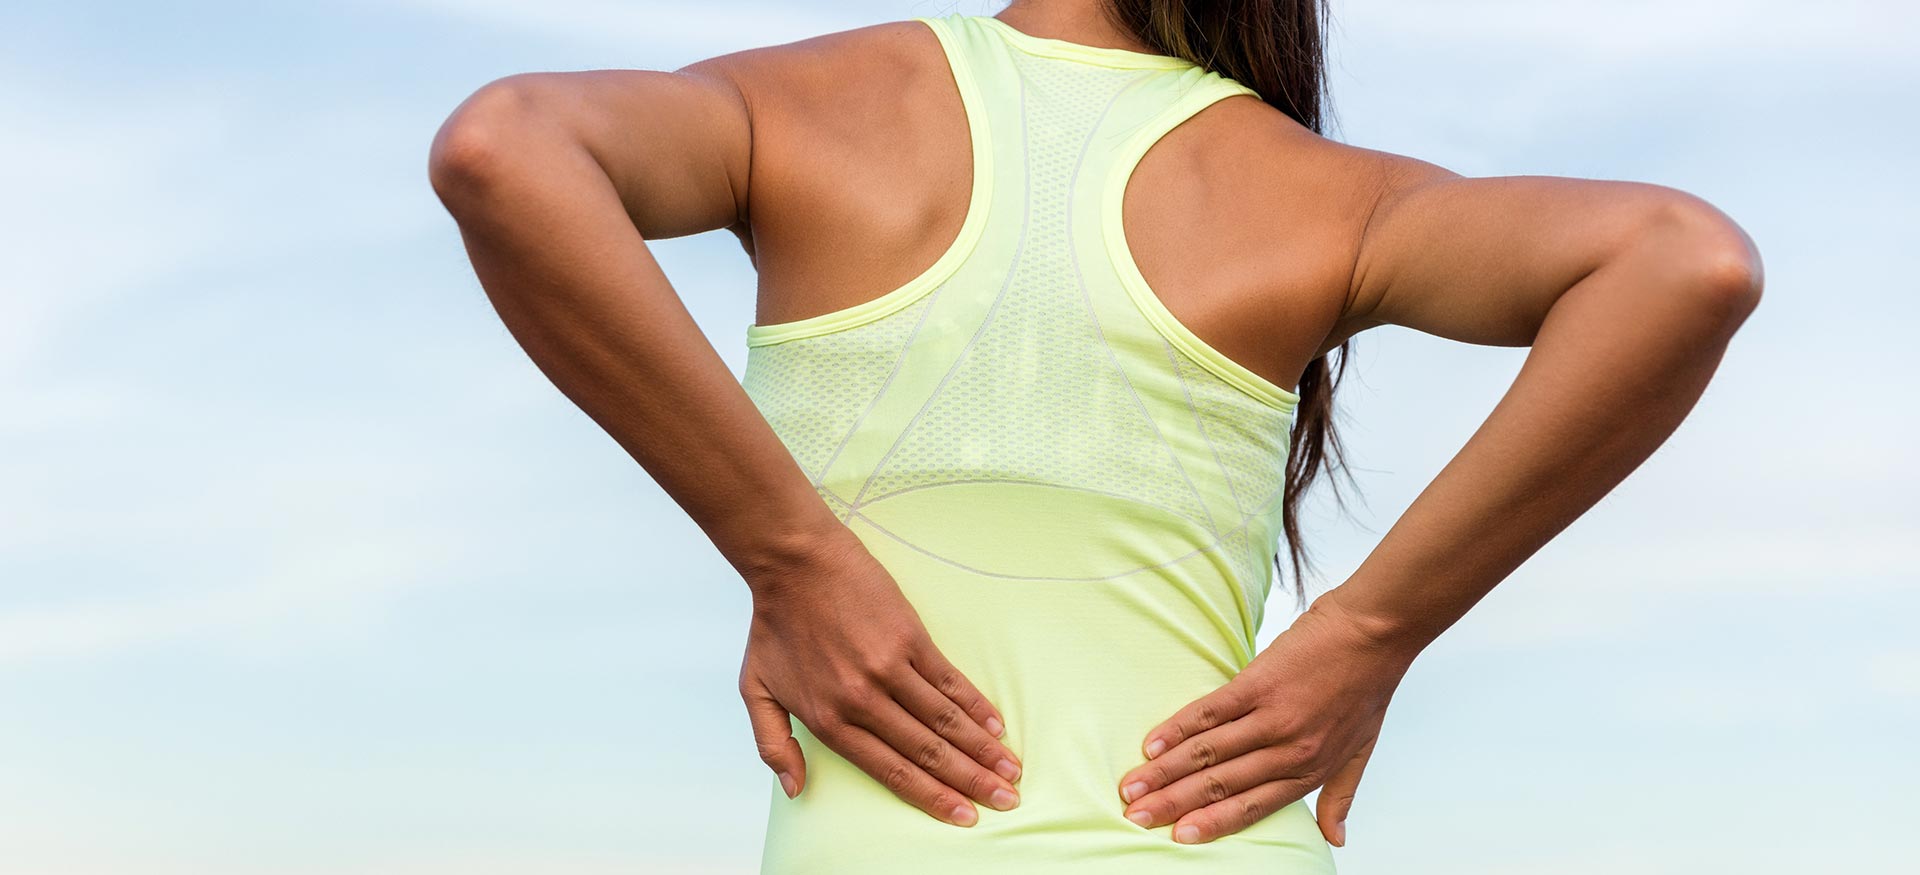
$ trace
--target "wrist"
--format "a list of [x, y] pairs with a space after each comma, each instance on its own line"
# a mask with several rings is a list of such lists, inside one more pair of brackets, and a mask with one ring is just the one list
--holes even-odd
[[811, 513], [802, 519], [783, 519], [774, 524], [755, 527], [750, 533], [725, 546], [723, 552], [745, 581], [757, 601], [779, 594], [818, 569], [831, 564], [846, 551], [864, 548], [853, 533], [823, 504], [817, 513]]
[[1324, 618], [1343, 628], [1369, 650], [1393, 654], [1409, 662], [1422, 651], [1438, 635], [1428, 631], [1401, 612], [1379, 610], [1368, 605], [1343, 585], [1319, 595], [1309, 604], [1308, 613]]

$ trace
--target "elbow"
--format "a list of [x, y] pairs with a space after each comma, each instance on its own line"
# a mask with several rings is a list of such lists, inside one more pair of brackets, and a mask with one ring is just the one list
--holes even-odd
[[1710, 322], [1729, 334], [1738, 328], [1759, 304], [1764, 283], [1762, 262], [1755, 243], [1732, 219], [1706, 201], [1682, 191], [1662, 200], [1650, 221], [1653, 233], [1647, 237], [1668, 261], [1671, 271], [1678, 274], [1678, 289], [1693, 302]]
[[437, 131], [429, 149], [428, 172], [430, 185], [441, 201], [456, 217], [493, 199], [518, 171], [529, 150], [529, 139], [542, 125], [537, 94], [542, 74], [520, 74], [499, 79], [482, 87], [458, 106]]

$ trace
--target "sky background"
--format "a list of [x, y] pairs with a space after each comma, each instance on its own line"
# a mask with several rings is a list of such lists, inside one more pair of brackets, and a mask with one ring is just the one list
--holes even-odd
[[[703, 57], [911, 15], [997, 12], [1000, 2], [618, 2], [614, 0], [114, 3], [26, 0], [0, 6], [0, 872], [37, 873], [752, 873], [771, 787], [734, 688], [750, 605], [739, 577], [651, 479], [543, 380], [493, 316], [425, 179], [428, 141], [449, 110], [479, 85], [514, 71], [674, 67]], [[1920, 740], [1920, 420], [1912, 400], [1920, 374], [1920, 169], [1917, 165], [1920, 7], [1900, 1], [1335, 2], [1331, 84], [1344, 141], [1419, 157], [1468, 175], [1545, 174], [1653, 181], [1700, 194], [1742, 223], [1763, 251], [1768, 291], [1691, 418], [1641, 470], [1504, 584], [1416, 662], [1395, 699], [1337, 859], [1344, 874], [1911, 872]], [[1525, 355], [1384, 328], [1361, 337], [1342, 408], [1366, 503], [1343, 519], [1322, 504], [1306, 522], [1328, 587], [1341, 581], [1497, 402]], [[737, 374], [755, 301], [752, 270], [729, 235], [655, 243], [670, 278]], [[1263, 645], [1291, 620], [1287, 596], [1275, 595]], [[1634, 416], [1629, 385], [1598, 402]]]

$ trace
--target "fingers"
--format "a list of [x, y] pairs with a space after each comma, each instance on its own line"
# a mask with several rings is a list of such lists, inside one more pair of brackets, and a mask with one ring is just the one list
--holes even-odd
[[943, 655], [929, 640], [925, 640], [922, 647], [909, 659], [916, 670], [936, 689], [957, 705], [990, 735], [999, 739], [1004, 733], [1004, 719], [981, 692], [955, 667]]
[[1211, 841], [1243, 830], [1311, 792], [1313, 783], [1311, 778], [1285, 778], [1260, 784], [1246, 791], [1206, 806], [1181, 818], [1173, 827], [1172, 838], [1177, 842], [1190, 844]]
[[1230, 681], [1225, 685], [1185, 706], [1172, 717], [1148, 732], [1143, 744], [1143, 752], [1149, 761], [1179, 745], [1186, 740], [1246, 714], [1253, 706], [1243, 684]]
[[860, 726], [837, 722], [817, 735], [850, 762], [877, 780], [897, 796], [937, 819], [962, 827], [971, 827], [977, 822], [978, 814], [967, 798], [900, 753], [893, 745]]
[[1171, 749], [1126, 773], [1120, 780], [1120, 794], [1124, 802], [1133, 803], [1150, 793], [1166, 788], [1187, 777], [1248, 754], [1265, 746], [1270, 741], [1248, 721], [1235, 721], [1192, 736]]
[[951, 699], [919, 675], [903, 680], [900, 688], [894, 691], [895, 698], [915, 718], [958, 750], [970, 756], [973, 761], [992, 770], [1008, 782], [1018, 782], [1021, 772], [1018, 758]]
[[[1145, 829], [1175, 822], [1188, 814], [1222, 802], [1286, 775], [1289, 762], [1283, 749], [1261, 748], [1185, 776], [1164, 787], [1136, 796], [1127, 808], [1126, 817]], [[1309, 786], [1302, 788], [1300, 795], [1310, 790]]]
[[1008, 810], [1018, 805], [1018, 794], [1011, 783], [935, 732], [897, 701], [885, 698], [854, 717], [859, 725], [884, 741], [919, 769], [953, 790], [998, 810]]
[[1346, 840], [1346, 821], [1361, 778], [1378, 738], [1376, 734], [1324, 784], [1316, 802], [1316, 819], [1327, 841], [1337, 847], [1344, 847]]
[[797, 796], [805, 782], [805, 763], [800, 745], [793, 736], [788, 712], [771, 697], [764, 687], [750, 680], [745, 680], [741, 690], [760, 757], [776, 774], [786, 795], [790, 798]]

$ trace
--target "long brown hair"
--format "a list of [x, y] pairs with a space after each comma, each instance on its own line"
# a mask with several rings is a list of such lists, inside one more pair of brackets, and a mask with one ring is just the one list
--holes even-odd
[[[1317, 134], [1324, 134], [1323, 124], [1330, 109], [1325, 90], [1326, 0], [1109, 0], [1115, 21], [1160, 53], [1182, 58], [1253, 88], [1262, 99]], [[1350, 359], [1350, 340], [1310, 362], [1299, 379], [1282, 502], [1283, 528], [1288, 547], [1297, 606], [1306, 604], [1304, 570], [1313, 566], [1301, 537], [1296, 513], [1302, 497], [1323, 473], [1343, 472], [1352, 483], [1334, 420], [1333, 397]], [[1336, 500], [1344, 507], [1336, 481], [1329, 481]], [[1276, 571], [1286, 577], [1275, 556]]]

